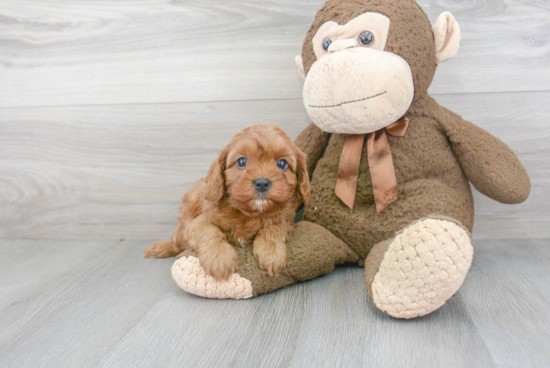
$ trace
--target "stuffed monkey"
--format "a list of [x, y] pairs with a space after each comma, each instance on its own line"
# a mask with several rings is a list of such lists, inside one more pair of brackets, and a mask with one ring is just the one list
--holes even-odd
[[500, 140], [438, 104], [427, 92], [438, 64], [453, 57], [458, 51], [460, 39], [459, 25], [450, 13], [442, 13], [433, 26], [415, 0], [329, 0], [318, 12], [303, 43], [302, 55], [295, 57], [300, 73], [305, 79], [303, 97], [305, 107], [312, 122], [297, 138], [296, 143], [308, 156], [308, 169], [311, 179], [311, 200], [305, 207], [303, 220], [296, 225], [289, 243], [287, 267], [275, 278], [259, 268], [250, 248], [238, 249], [240, 269], [227, 280], [218, 281], [205, 274], [191, 249], [177, 259], [172, 269], [174, 280], [186, 291], [209, 298], [248, 298], [331, 272], [338, 263], [358, 263], [366, 268], [366, 292], [374, 305], [384, 313], [397, 318], [412, 318], [425, 315], [439, 308], [458, 291], [469, 269], [473, 257], [472, 232], [474, 220], [474, 206], [470, 182], [483, 194], [499, 202], [511, 204], [526, 201], [530, 191], [530, 181], [526, 171], [514, 153]]

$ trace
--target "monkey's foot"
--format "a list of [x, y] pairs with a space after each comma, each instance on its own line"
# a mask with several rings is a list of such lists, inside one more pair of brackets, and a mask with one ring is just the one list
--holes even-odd
[[472, 262], [473, 250], [471, 239], [467, 230], [457, 222], [451, 219], [448, 220], [429, 218], [417, 221], [398, 233], [394, 239], [377, 244], [368, 255], [366, 262], [366, 281], [368, 293], [375, 306], [388, 315], [398, 318], [415, 318], [431, 313], [446, 303], [457, 291], [462, 284]]
[[287, 266], [276, 276], [270, 277], [266, 271], [260, 268], [254, 256], [252, 247], [235, 247], [239, 262], [239, 270], [226, 280], [217, 280], [208, 274], [201, 266], [194, 250], [188, 249], [178, 256], [172, 268], [172, 275], [177, 284], [184, 290], [189, 293], [209, 298], [231, 299], [244, 299], [267, 293], [282, 288], [300, 281], [305, 281], [330, 272], [339, 264], [347, 262], [357, 262], [358, 256], [352, 251], [339, 239], [324, 228], [320, 226], [307, 221], [303, 221], [295, 225], [291, 241], [288, 244], [288, 253]]
[[189, 293], [208, 298], [212, 298], [225, 299], [229, 298], [234, 299], [244, 299], [253, 297], [251, 281], [234, 272], [227, 280], [217, 280], [206, 273], [199, 263], [199, 259], [195, 256], [189, 256], [184, 256], [176, 260], [172, 267], [172, 275], [179, 287]]

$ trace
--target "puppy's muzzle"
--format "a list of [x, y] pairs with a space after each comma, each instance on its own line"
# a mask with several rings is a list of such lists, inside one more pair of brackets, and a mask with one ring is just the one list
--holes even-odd
[[254, 187], [258, 192], [263, 193], [267, 192], [271, 187], [272, 186], [272, 182], [266, 178], [258, 178], [260, 179], [256, 179], [253, 183]]

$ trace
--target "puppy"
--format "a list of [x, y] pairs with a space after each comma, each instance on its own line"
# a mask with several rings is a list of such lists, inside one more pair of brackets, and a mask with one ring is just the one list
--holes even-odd
[[254, 125], [237, 134], [226, 147], [221, 150], [218, 157], [212, 164], [205, 179], [201, 179], [189, 193], [185, 194], [177, 227], [171, 239], [160, 241], [149, 246], [144, 253], [144, 257], [167, 257], [176, 255], [191, 247], [195, 249], [201, 265], [207, 273], [219, 280], [226, 279], [238, 270], [238, 259], [234, 246], [245, 247], [252, 242], [254, 256], [262, 269], [266, 270], [270, 277], [276, 276], [287, 264], [287, 243], [298, 206], [310, 200], [310, 186], [306, 163], [306, 156], [288, 137], [280, 128], [266, 125]]

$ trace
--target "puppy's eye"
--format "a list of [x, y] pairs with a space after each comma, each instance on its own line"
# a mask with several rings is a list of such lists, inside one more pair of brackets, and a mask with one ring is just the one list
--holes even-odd
[[368, 47], [372, 45], [374, 42], [374, 35], [369, 31], [365, 31], [361, 33], [358, 38], [359, 42], [362, 46]]
[[240, 168], [244, 168], [247, 164], [247, 159], [246, 157], [242, 157], [237, 160], [237, 166]]
[[277, 166], [282, 170], [286, 170], [288, 168], [288, 164], [286, 160], [282, 159], [279, 159], [277, 163]]
[[324, 39], [322, 45], [323, 49], [325, 52], [329, 50], [328, 49], [330, 45], [332, 42], [331, 40], [327, 38], [328, 39]]

